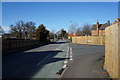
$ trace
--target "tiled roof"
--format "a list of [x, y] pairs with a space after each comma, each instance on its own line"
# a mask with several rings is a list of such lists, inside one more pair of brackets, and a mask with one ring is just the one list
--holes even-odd
[[[103, 24], [99, 24], [98, 29], [101, 30], [106, 30], [104, 29], [110, 25], [107, 23]], [[93, 24], [95, 25], [92, 25], [91, 30], [97, 30], [97, 24]]]
[[120, 18], [116, 18], [114, 22], [112, 23], [115, 24], [117, 23], [120, 22]]
[[74, 36], [72, 32], [70, 35], [69, 33], [69, 37]]
[[82, 33], [76, 33], [75, 36], [84, 36], [84, 34]]

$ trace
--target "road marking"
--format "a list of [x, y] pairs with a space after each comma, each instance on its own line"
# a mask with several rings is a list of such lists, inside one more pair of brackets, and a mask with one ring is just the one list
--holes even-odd
[[69, 53], [69, 48], [68, 46], [67, 52]]
[[72, 52], [72, 48], [70, 48], [70, 60], [73, 60]]
[[64, 63], [63, 68], [66, 68], [68, 66], [65, 64]]
[[70, 58], [70, 60], [73, 60], [73, 58]]
[[42, 61], [37, 64], [38, 67], [44, 60], [48, 58], [51, 54], [49, 54], [49, 55], [45, 57]]
[[72, 48], [70, 48], [70, 53], [72, 50]]
[[68, 61], [64, 61], [64, 64], [68, 63], [66, 62]]
[[72, 58], [72, 56], [69, 57]]
[[65, 57], [68, 58], [68, 56]]

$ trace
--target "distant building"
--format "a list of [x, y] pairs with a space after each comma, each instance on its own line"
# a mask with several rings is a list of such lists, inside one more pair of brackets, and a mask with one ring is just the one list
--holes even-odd
[[76, 33], [75, 36], [86, 36], [82, 33]]
[[71, 33], [68, 35], [68, 39], [71, 39], [69, 38], [75, 36], [73, 35], [75, 34]]
[[70, 33], [68, 36], [68, 39], [70, 39], [70, 37], [77, 36], [86, 36], [82, 33], [78, 33], [72, 34], [74, 33]]
[[91, 35], [94, 36], [104, 36], [105, 34], [105, 28], [109, 26], [110, 26], [110, 21], [108, 19], [108, 22], [104, 24], [99, 24], [98, 20], [97, 19], [97, 24], [92, 25], [91, 30]]
[[114, 22], [112, 23], [115, 24], [117, 23], [120, 22], [120, 18], [116, 18]]

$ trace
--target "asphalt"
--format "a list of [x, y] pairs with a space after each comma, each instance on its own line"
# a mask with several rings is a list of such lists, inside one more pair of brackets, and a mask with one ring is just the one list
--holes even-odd
[[105, 78], [105, 74], [103, 74], [104, 72], [103, 67], [105, 52], [105, 48], [104, 46], [100, 46], [86, 45], [72, 44], [73, 43], [69, 44], [69, 47], [73, 48], [72, 49], [73, 60], [71, 61], [69, 61], [69, 65], [65, 72], [64, 73], [62, 77], [63, 78]]
[[2, 77], [3, 79], [10, 78], [8, 79], [13, 78], [59, 78], [59, 76], [55, 73], [57, 72], [62, 68], [65, 58], [65, 54], [68, 47], [68, 42], [67, 44], [65, 40], [59, 40], [58, 42], [47, 45], [33, 49], [22, 52], [17, 52], [17, 53], [5, 56], [2, 57]]
[[[18, 78], [48, 78], [80, 78], [105, 78], [105, 76], [103, 73], [104, 71], [102, 67], [103, 66], [105, 51], [105, 47], [103, 46], [84, 45], [81, 45], [69, 43], [68, 44], [66, 40], [60, 40], [55, 43], [52, 43], [47, 45], [32, 49], [22, 52], [17, 52], [17, 53], [5, 56], [2, 57], [2, 77], [3, 79], [10, 78], [8, 79]], [[64, 64], [64, 62], [66, 59], [66, 55], [68, 52], [69, 47], [71, 52], [70, 51], [69, 57], [71, 56], [73, 57], [68, 60], [68, 67], [63, 71], [62, 75], [55, 74], [61, 70]]]

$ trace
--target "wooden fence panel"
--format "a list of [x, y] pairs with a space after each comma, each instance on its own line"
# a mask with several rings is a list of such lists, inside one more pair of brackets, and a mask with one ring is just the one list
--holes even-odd
[[106, 35], [105, 40], [105, 62], [104, 66], [107, 71], [108, 71], [109, 75], [113, 78], [119, 78], [119, 80], [120, 80], [120, 55], [119, 57], [120, 53], [120, 49], [117, 48], [120, 48], [120, 42], [119, 44], [120, 38], [120, 23], [115, 23], [117, 24], [114, 24], [110, 26], [105, 29], [105, 37]]
[[73, 37], [72, 38], [72, 43], [81, 44], [86, 44], [99, 45], [104, 45], [105, 43], [105, 36], [75, 36]]
[[3, 40], [2, 43], [2, 49], [3, 51], [8, 50], [12, 50], [22, 48], [36, 45], [40, 43], [38, 40]]

